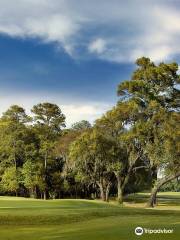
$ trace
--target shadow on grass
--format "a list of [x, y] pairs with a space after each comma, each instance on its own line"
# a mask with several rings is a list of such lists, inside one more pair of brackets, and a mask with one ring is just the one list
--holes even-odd
[[180, 211], [172, 211], [166, 210], [168, 211], [148, 209], [131, 208], [125, 207], [121, 206], [123, 207], [119, 207], [108, 209], [101, 209], [95, 210], [91, 209], [90, 211], [82, 211], [74, 212], [70, 212], [65, 214], [61, 214], [61, 210], [57, 209], [57, 210], [56, 214], [52, 214], [44, 215], [45, 214], [40, 215], [32, 216], [29, 214], [23, 216], [23, 215], [17, 216], [19, 215], [8, 215], [6, 211], [4, 211], [4, 214], [1, 214], [0, 223], [0, 225], [42, 225], [40, 224], [47, 225], [55, 225], [53, 224], [59, 225], [69, 223], [85, 221], [93, 219], [109, 217], [116, 216], [127, 217], [125, 216], [132, 217], [142, 217], [142, 218], [147, 216], [150, 217], [163, 217], [171, 216], [171, 217], [175, 216], [180, 218]]
[[[176, 206], [180, 206], [180, 193], [179, 196], [173, 195], [166, 195], [162, 193], [160, 193], [157, 197], [157, 203], [161, 204], [159, 205]], [[148, 201], [150, 194], [131, 194], [129, 195], [124, 198], [126, 202], [131, 203], [131, 202], [134, 203], [146, 203]]]

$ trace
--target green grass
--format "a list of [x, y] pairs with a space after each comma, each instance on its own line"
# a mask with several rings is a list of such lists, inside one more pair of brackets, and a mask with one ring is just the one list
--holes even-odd
[[[0, 197], [0, 240], [73, 240], [121, 240], [144, 239], [179, 239], [180, 233], [180, 194], [164, 193], [159, 195], [159, 206], [155, 209], [148, 209], [144, 208], [144, 202], [147, 201], [148, 194], [142, 194], [131, 195], [125, 200], [127, 201], [124, 206], [119, 206], [114, 203], [102, 203], [101, 201], [87, 200], [51, 200], [47, 201], [10, 197]], [[174, 234], [159, 234], [153, 235], [145, 234], [142, 236], [137, 236], [133, 233], [136, 226], [140, 226], [148, 228], [163, 228], [174, 229]]]

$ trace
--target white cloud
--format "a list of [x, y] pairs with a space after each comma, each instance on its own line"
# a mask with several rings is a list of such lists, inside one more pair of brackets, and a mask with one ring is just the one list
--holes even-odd
[[106, 111], [110, 109], [112, 105], [108, 103], [96, 102], [87, 102], [80, 100], [73, 101], [72, 105], [72, 100], [64, 96], [59, 97], [61, 96], [55, 94], [51, 94], [44, 92], [40, 92], [36, 94], [34, 93], [28, 93], [24, 94], [22, 93], [18, 93], [12, 94], [14, 93], [1, 92], [0, 94], [1, 104], [0, 115], [4, 112], [12, 105], [16, 104], [21, 106], [25, 108], [26, 109], [28, 114], [31, 114], [30, 110], [33, 106], [33, 105], [37, 104], [41, 102], [49, 102], [57, 104], [65, 115], [66, 117], [66, 123], [67, 127], [69, 127], [74, 123], [81, 120], [87, 120], [91, 122], [91, 123], [99, 117]]
[[168, 56], [169, 58], [172, 53], [172, 49], [169, 46], [165, 45], [164, 46], [158, 45], [160, 46], [149, 47], [145, 47], [141, 49], [140, 47], [138, 50], [138, 48], [133, 51], [132, 52], [131, 57], [130, 55], [130, 60], [132, 60], [132, 61], [138, 58], [139, 57], [143, 56], [147, 56], [154, 60], [155, 61], [160, 61], [167, 60]]
[[66, 116], [67, 121], [67, 125], [69, 126], [76, 122], [83, 120], [87, 120], [91, 122], [92, 123], [98, 118], [106, 111], [111, 107], [109, 104], [96, 103], [92, 103], [86, 104], [87, 103], [82, 104], [78, 103], [77, 104], [71, 105], [72, 104], [66, 105], [62, 105], [62, 110], [63, 112]]
[[74, 21], [74, 19], [65, 14], [63, 10], [66, 7], [63, 0], [56, 1], [42, 0], [38, 1], [30, 0], [17, 0], [16, 2], [0, 0], [0, 34], [6, 34], [12, 37], [16, 37], [25, 38], [29, 37], [34, 38], [39, 38], [45, 42], [56, 42], [67, 50], [67, 52], [70, 52], [70, 47], [68, 43], [71, 37], [77, 33], [79, 29], [78, 21]]
[[105, 51], [106, 47], [106, 43], [105, 40], [104, 40], [100, 38], [97, 39], [91, 42], [88, 48], [91, 53], [94, 53], [101, 54]]
[[69, 54], [74, 57], [81, 57], [82, 53], [78, 55], [78, 48], [82, 47], [87, 50], [86, 56], [88, 56], [88, 51], [97, 55], [97, 57], [110, 61], [123, 62], [133, 61], [141, 55], [149, 56], [156, 61], [165, 60], [180, 52], [179, 42], [180, 32], [180, 15], [177, 7], [175, 1], [157, 0], [146, 1], [142, 0], [129, 0], [125, 1], [115, 0], [59, 0], [18, 0], [14, 1], [6, 0], [0, 0], [0, 33], [9, 35], [13, 37], [19, 37], [23, 38], [30, 37], [40, 38], [45, 42], [55, 42]]
[[63, 42], [69, 37], [74, 34], [78, 30], [78, 26], [75, 23], [71, 22], [71, 20], [65, 16], [61, 16], [55, 15], [48, 18], [49, 19], [44, 18], [40, 19], [28, 19], [25, 25], [26, 30], [25, 30], [27, 35], [32, 36], [36, 36], [41, 37], [41, 38], [46, 40], [47, 41], [56, 41]]

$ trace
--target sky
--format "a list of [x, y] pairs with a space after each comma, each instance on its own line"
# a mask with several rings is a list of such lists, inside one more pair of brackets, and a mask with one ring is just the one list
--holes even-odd
[[15, 104], [23, 106], [29, 114], [31, 107], [40, 102], [50, 102], [58, 104], [66, 116], [67, 126], [83, 119], [92, 122], [118, 102], [117, 87], [121, 81], [130, 79], [131, 74], [135, 67], [134, 61], [139, 57], [147, 56], [157, 63], [163, 61], [168, 62], [175, 61], [180, 65], [180, 0], [174, 0], [90, 0], [18, 0], [14, 1], [8, 0], [0, 0], [0, 113], [4, 112], [10, 105]]

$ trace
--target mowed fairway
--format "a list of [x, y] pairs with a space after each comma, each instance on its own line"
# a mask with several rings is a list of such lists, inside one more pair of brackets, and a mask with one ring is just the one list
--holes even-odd
[[[147, 209], [143, 207], [143, 204], [146, 200], [147, 196], [143, 194], [135, 195], [136, 201], [132, 203], [131, 196], [127, 200], [128, 202], [123, 206], [118, 206], [114, 203], [103, 203], [99, 201], [89, 200], [50, 200], [46, 201], [40, 200], [31, 200], [22, 198], [4, 197], [0, 197], [0, 240], [69, 240], [121, 240], [144, 239], [180, 239], [180, 194], [160, 194], [159, 205], [156, 209]], [[174, 234], [145, 234], [141, 236], [137, 236], [133, 233], [136, 226], [140, 226], [153, 229], [162, 228], [174, 229]]]

